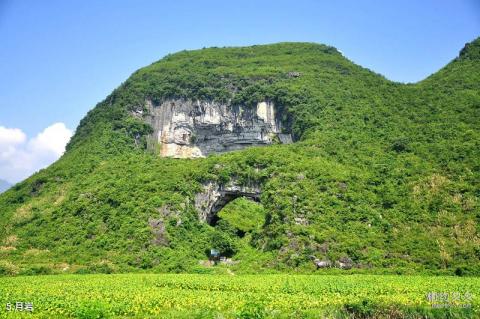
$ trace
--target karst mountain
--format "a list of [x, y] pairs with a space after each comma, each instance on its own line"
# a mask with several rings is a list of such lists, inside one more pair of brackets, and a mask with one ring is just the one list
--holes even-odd
[[282, 43], [244, 47], [209, 48], [175, 53], [137, 71], [95, 107], [82, 119], [63, 156], [56, 162], [0, 195], [0, 272], [16, 269], [21, 273], [100, 272], [153, 271], [160, 272], [215, 272], [206, 261], [213, 250], [224, 258], [225, 264], [236, 272], [288, 271], [319, 272], [326, 266], [342, 272], [480, 274], [480, 38], [468, 44], [443, 68], [420, 82], [409, 84], [393, 82], [381, 75], [353, 63], [333, 47], [311, 43]]

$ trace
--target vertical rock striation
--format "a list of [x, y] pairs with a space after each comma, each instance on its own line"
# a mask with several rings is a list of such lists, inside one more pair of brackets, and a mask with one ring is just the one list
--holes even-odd
[[147, 101], [148, 115], [145, 116], [146, 121], [153, 127], [154, 131], [151, 137], [151, 144], [158, 146], [159, 154], [164, 157], [185, 158], [203, 157], [209, 154], [237, 150], [250, 146], [267, 145], [275, 142], [282, 143], [292, 143], [291, 134], [283, 134], [280, 120], [273, 103], [267, 101], [258, 103], [253, 109], [245, 106], [235, 106], [214, 102], [185, 100], [181, 99], [171, 99], [163, 102], [159, 105], [154, 105], [151, 101]]

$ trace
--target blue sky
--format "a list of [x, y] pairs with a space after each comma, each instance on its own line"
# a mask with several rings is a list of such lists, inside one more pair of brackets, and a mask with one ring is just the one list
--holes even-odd
[[[149, 64], [170, 53], [185, 49], [194, 49], [212, 46], [237, 46], [285, 41], [305, 41], [323, 43], [335, 46], [354, 62], [384, 75], [393, 81], [415, 82], [438, 70], [456, 56], [465, 43], [480, 35], [480, 0], [366, 1], [252, 1], [172, 1], [72, 0], [66, 1], [0, 0], [0, 127], [19, 130], [26, 135], [22, 140], [24, 151], [29, 152], [27, 144], [55, 123], [64, 123], [64, 128], [56, 126], [66, 139], [86, 113], [138, 68]], [[9, 177], [11, 181], [21, 177]], [[2, 174], [0, 161], [0, 179]]]

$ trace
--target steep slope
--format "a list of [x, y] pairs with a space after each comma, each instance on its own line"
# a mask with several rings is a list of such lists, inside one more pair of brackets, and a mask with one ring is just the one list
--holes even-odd
[[[309, 271], [316, 269], [310, 259], [327, 260], [336, 266], [379, 272], [415, 272], [480, 273], [479, 147], [480, 87], [479, 38], [462, 49], [460, 56], [434, 75], [416, 84], [405, 85], [392, 82], [347, 60], [335, 48], [311, 43], [284, 43], [238, 48], [213, 48], [172, 54], [136, 72], [82, 120], [63, 158], [0, 196], [1, 256], [3, 273], [32, 273], [58, 271], [104, 272], [143, 269], [154, 271], [210, 271], [199, 264], [211, 247], [238, 262], [230, 266], [234, 271], [258, 271], [266, 269]], [[174, 159], [160, 157], [158, 147], [152, 146], [151, 139], [155, 130], [148, 120], [151, 110], [147, 105], [162, 105], [167, 100], [198, 101], [223, 104], [232, 107], [255, 108], [260, 102], [269, 101], [275, 105], [282, 125], [293, 137], [295, 143], [253, 147], [197, 159]]]

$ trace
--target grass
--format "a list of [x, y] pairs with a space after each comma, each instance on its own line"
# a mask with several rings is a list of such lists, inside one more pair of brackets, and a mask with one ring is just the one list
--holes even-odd
[[[218, 318], [418, 318], [478, 318], [480, 314], [479, 300], [480, 278], [465, 278], [442, 276], [328, 275], [210, 275], [188, 274], [118, 274], [110, 275], [97, 274], [93, 275], [70, 275], [2, 277], [0, 283], [0, 318]], [[454, 293], [460, 293], [460, 300], [451, 302], [449, 308], [435, 309], [426, 297], [430, 292], [449, 293], [450, 300]], [[5, 311], [6, 303], [32, 302], [34, 309], [32, 313]], [[472, 295], [471, 300], [465, 300], [467, 292]], [[470, 304], [471, 308], [462, 308], [460, 304]]]

